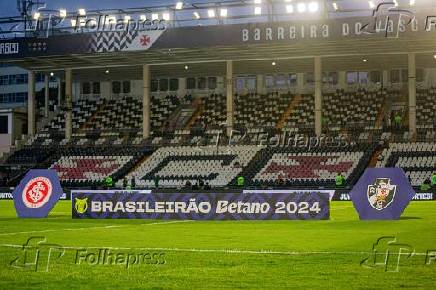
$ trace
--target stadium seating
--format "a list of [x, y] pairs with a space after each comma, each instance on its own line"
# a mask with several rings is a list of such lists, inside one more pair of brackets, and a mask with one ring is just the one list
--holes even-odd
[[[83, 99], [73, 102], [72, 119], [72, 124], [73, 132], [80, 128], [84, 126], [84, 125], [89, 119], [99, 108], [103, 104], [104, 100], [94, 100]], [[45, 131], [65, 131], [65, 111], [61, 109], [55, 118], [51, 120], [50, 124], [45, 127]]]
[[311, 187], [322, 186], [334, 186], [335, 182], [335, 178], [338, 173], [343, 174], [348, 185], [353, 185], [368, 164], [373, 152], [375, 146], [371, 145], [359, 145], [357, 146], [349, 146], [341, 148], [319, 148], [308, 150], [304, 148], [285, 147], [279, 148], [265, 148], [259, 152], [255, 161], [246, 168], [244, 174], [249, 181], [250, 186], [307, 186]]
[[332, 131], [338, 131], [344, 128], [358, 128], [371, 129], [375, 128], [377, 117], [382, 107], [387, 95], [386, 90], [382, 91], [373, 91], [371, 92], [364, 89], [360, 89], [355, 92], [346, 92], [343, 90], [338, 90], [332, 94], [326, 94], [323, 96], [324, 112], [323, 116], [326, 120], [324, 126], [325, 127]]
[[106, 100], [99, 112], [89, 124], [88, 128], [106, 130], [104, 129], [116, 130], [134, 128], [139, 128], [141, 124], [142, 118], [142, 100], [137, 99], [130, 96], [126, 96], [115, 100]]
[[226, 97], [220, 94], [212, 94], [202, 99], [201, 105], [203, 108], [203, 113], [200, 115], [198, 117], [194, 124], [194, 127], [201, 128], [206, 126], [211, 127], [218, 127], [222, 125], [222, 124], [226, 122]]
[[57, 154], [52, 158], [53, 162], [50, 167], [58, 172], [59, 177], [63, 184], [69, 186], [84, 186], [99, 185], [106, 177], [110, 175], [116, 180], [125, 175], [138, 161], [142, 156], [147, 154], [147, 151], [132, 147], [123, 146], [121, 147], [88, 147], [82, 148], [78, 147], [70, 148], [66, 148]]
[[313, 131], [314, 125], [314, 107], [315, 109], [314, 100], [314, 96], [311, 94], [305, 94], [301, 96], [302, 98], [293, 111], [287, 118], [284, 124], [284, 128], [291, 128], [294, 132], [305, 131], [310, 130], [308, 131]]
[[416, 113], [417, 120], [417, 128], [422, 129], [436, 129], [436, 88], [431, 88], [427, 90], [421, 90], [417, 91], [416, 101], [417, 108], [416, 106], [417, 114]]
[[159, 178], [159, 187], [183, 187], [188, 181], [192, 184], [198, 183], [198, 180], [202, 180], [208, 183], [212, 186], [226, 186], [238, 175], [260, 149], [260, 147], [254, 146], [227, 146], [223, 147], [205, 146], [197, 147], [182, 146], [178, 147], [162, 147], [157, 150], [146, 160], [126, 177], [129, 179], [134, 176], [139, 180], [136, 185], [146, 187], [154, 187], [154, 179]]
[[271, 93], [267, 95], [247, 94], [249, 95], [237, 95], [235, 98], [235, 126], [252, 127], [275, 127], [278, 121], [293, 98], [290, 94]]
[[420, 186], [426, 179], [430, 179], [432, 174], [436, 168], [436, 143], [420, 142], [418, 143], [391, 143], [389, 147], [383, 150], [380, 158], [381, 160], [377, 162], [377, 167], [401, 167], [409, 178], [413, 186]]

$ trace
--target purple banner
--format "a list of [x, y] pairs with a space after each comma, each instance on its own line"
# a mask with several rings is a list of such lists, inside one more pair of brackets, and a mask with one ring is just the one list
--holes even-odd
[[29, 171], [12, 193], [14, 199], [14, 203], [18, 217], [23, 218], [41, 218], [46, 217], [59, 200], [63, 193], [57, 174], [56, 170], [29, 170]]
[[408, 179], [401, 168], [367, 168], [359, 180], [350, 193], [352, 201], [359, 215], [360, 219], [364, 220], [391, 219], [399, 219], [404, 210], [415, 195], [415, 193]]
[[240, 193], [156, 193], [149, 194], [131, 193], [90, 193], [72, 191], [72, 218], [115, 219], [119, 218], [132, 219], [177, 219], [200, 220], [315, 220], [330, 219], [329, 194], [320, 192], [300, 193], [287, 192], [279, 193], [252, 193], [248, 194]]

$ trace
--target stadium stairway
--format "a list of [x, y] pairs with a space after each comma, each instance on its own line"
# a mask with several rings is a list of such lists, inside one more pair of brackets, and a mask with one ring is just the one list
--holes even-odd
[[194, 125], [196, 120], [203, 114], [204, 109], [202, 105], [200, 100], [196, 98], [193, 102], [192, 104], [196, 109], [189, 120], [186, 125], [183, 129], [186, 130], [190, 130], [193, 126]]
[[301, 95], [295, 95], [295, 96], [285, 111], [280, 119], [277, 123], [276, 128], [281, 130], [283, 127], [285, 123], [288, 118], [292, 113], [295, 107], [298, 105], [302, 98]]
[[98, 108], [89, 118], [82, 127], [82, 128], [79, 129], [79, 133], [83, 133], [85, 129], [90, 128], [92, 128], [92, 125], [95, 120], [96, 116], [102, 114], [103, 109], [106, 102], [103, 102]]

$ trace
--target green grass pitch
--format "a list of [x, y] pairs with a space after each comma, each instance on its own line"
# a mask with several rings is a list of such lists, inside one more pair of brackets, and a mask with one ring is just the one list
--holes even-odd
[[[12, 201], [4, 201], [0, 202], [0, 289], [137, 289], [152, 288], [157, 289], [180, 288], [186, 289], [253, 288], [337, 288], [346, 289], [403, 288], [436, 289], [436, 202], [412, 202], [399, 221], [359, 221], [351, 202], [332, 202], [330, 221], [197, 221], [115, 220], [71, 220], [71, 201], [61, 201], [47, 219], [16, 219]], [[382, 265], [375, 266], [374, 261], [361, 265], [362, 260], [372, 257], [372, 248], [377, 239], [386, 236], [396, 237], [398, 243], [405, 244], [415, 252], [413, 256], [402, 255], [396, 269], [396, 257], [388, 261], [388, 269]], [[29, 251], [25, 260], [22, 246], [31, 237], [45, 238], [47, 244], [60, 245], [62, 249], [50, 246], [53, 250], [48, 263], [47, 251], [40, 251], [37, 269], [32, 263], [37, 251]], [[104, 264], [92, 258], [99, 250], [111, 254]], [[430, 250], [434, 250], [432, 258], [426, 253]], [[127, 266], [124, 261], [129, 259], [133, 263]], [[23, 261], [29, 263], [29, 267], [23, 267]], [[39, 248], [48, 247], [41, 244]], [[18, 258], [16, 264], [11, 262]]]

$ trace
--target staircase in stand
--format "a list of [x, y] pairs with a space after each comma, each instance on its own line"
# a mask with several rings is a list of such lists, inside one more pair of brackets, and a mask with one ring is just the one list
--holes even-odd
[[298, 105], [302, 98], [301, 95], [296, 95], [290, 103], [284, 112], [282, 116], [278, 122], [277, 123], [276, 128], [278, 129], [282, 129], [285, 123], [288, 118], [292, 113], [293, 112], [295, 107]]

